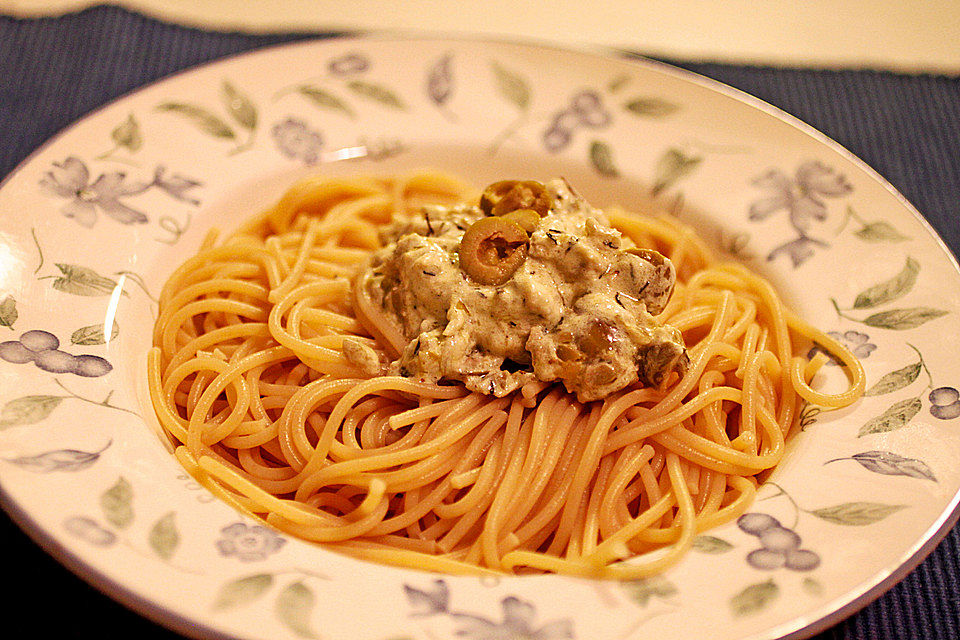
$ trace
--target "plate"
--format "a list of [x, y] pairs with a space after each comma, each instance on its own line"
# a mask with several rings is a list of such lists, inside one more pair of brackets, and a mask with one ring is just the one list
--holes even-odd
[[[153, 84], [92, 114], [39, 149], [0, 186], [2, 219], [0, 324], [9, 344], [0, 349], [0, 482], [4, 506], [23, 527], [80, 576], [152, 619], [197, 637], [365, 639], [463, 637], [754, 639], [809, 636], [869, 602], [915, 566], [955, 522], [960, 485], [960, 363], [939, 345], [960, 330], [960, 272], [948, 251], [916, 211], [879, 176], [836, 144], [792, 117], [730, 88], [658, 63], [540, 45], [465, 39], [370, 37], [295, 43], [219, 61]], [[868, 393], [854, 408], [830, 413], [806, 406], [786, 459], [762, 488], [750, 512], [770, 515], [799, 536], [807, 561], [796, 567], [757, 557], [758, 539], [733, 523], [703, 534], [681, 563], [657, 578], [617, 583], [549, 576], [480, 578], [439, 575], [360, 562], [275, 532], [223, 505], [187, 476], [162, 443], [145, 394], [145, 359], [159, 291], [170, 270], [196, 250], [210, 227], [229, 229], [275, 200], [290, 183], [307, 174], [391, 173], [426, 166], [453, 171], [480, 185], [505, 176], [567, 177], [594, 204], [625, 203], [638, 210], [671, 212], [696, 227], [718, 250], [768, 276], [799, 313], [850, 346], [868, 372]], [[84, 376], [54, 359], [23, 359], [17, 342], [88, 357]], [[841, 375], [828, 367], [827, 384]]]

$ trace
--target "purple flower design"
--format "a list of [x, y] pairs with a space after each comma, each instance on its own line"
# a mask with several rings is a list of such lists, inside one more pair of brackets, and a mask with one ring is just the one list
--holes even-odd
[[148, 221], [147, 215], [122, 203], [121, 198], [142, 193], [150, 187], [150, 183], [129, 181], [123, 172], [104, 173], [91, 182], [91, 175], [85, 163], [75, 157], [68, 157], [63, 163], [53, 163], [53, 168], [46, 173], [40, 181], [42, 189], [50, 195], [67, 199], [67, 203], [60, 209], [63, 215], [74, 220], [82, 226], [90, 228], [96, 223], [98, 210], [124, 224], [142, 224]]
[[194, 188], [203, 185], [200, 182], [177, 174], [168, 177], [165, 175], [166, 171], [165, 167], [161, 165], [156, 168], [152, 184], [173, 198], [197, 206], [201, 203], [199, 200], [188, 195], [187, 192]]
[[542, 141], [544, 146], [549, 152], [554, 153], [561, 151], [571, 142], [574, 133], [579, 127], [600, 128], [608, 126], [612, 120], [610, 113], [604, 108], [600, 94], [594, 91], [582, 90], [573, 95], [569, 100], [568, 104], [554, 113], [550, 126], [542, 133]]
[[927, 397], [930, 403], [929, 411], [931, 415], [939, 419], [944, 420], [952, 419], [960, 417], [960, 392], [956, 387], [946, 386], [942, 386], [932, 390]]
[[767, 261], [773, 261], [781, 255], [785, 255], [789, 257], [794, 268], [798, 267], [808, 259], [813, 256], [816, 247], [826, 248], [830, 247], [829, 243], [813, 238], [803, 235], [793, 240], [778, 246], [769, 253], [767, 257]]
[[[860, 359], [867, 358], [878, 346], [870, 342], [867, 334], [852, 329], [842, 333], [834, 331], [827, 332], [827, 334], [842, 343], [849, 348], [853, 355]], [[815, 345], [807, 354], [808, 359], [813, 357], [817, 352], [822, 352], [829, 356], [828, 365], [836, 366], [840, 363], [819, 345]]]
[[215, 544], [222, 556], [229, 557], [235, 557], [244, 562], [263, 560], [280, 549], [285, 544], [286, 540], [272, 530], [262, 525], [248, 525], [242, 522], [237, 522], [221, 529], [222, 536]]
[[786, 211], [794, 228], [800, 231], [808, 230], [812, 220], [822, 221], [827, 218], [827, 209], [822, 199], [826, 197], [833, 198], [848, 194], [853, 189], [843, 175], [817, 161], [810, 161], [800, 165], [793, 180], [778, 169], [772, 169], [753, 181], [754, 185], [768, 192], [769, 196], [753, 203], [750, 208], [749, 218], [754, 221], [763, 220], [776, 211]]
[[361, 54], [355, 53], [349, 53], [331, 60], [328, 64], [328, 69], [331, 74], [341, 76], [350, 75], [362, 72], [369, 68], [369, 60]]
[[425, 616], [448, 612], [450, 592], [445, 580], [437, 579], [431, 589], [420, 589], [404, 584], [404, 590], [408, 601], [413, 609], [412, 616]]
[[561, 640], [574, 638], [572, 621], [568, 619], [556, 620], [536, 627], [536, 611], [534, 606], [513, 596], [508, 596], [501, 601], [502, 617], [500, 621], [496, 621], [472, 614], [462, 613], [452, 613], [451, 615], [460, 625], [456, 632], [458, 636], [474, 640]]
[[770, 515], [756, 512], [743, 514], [737, 521], [738, 527], [743, 531], [758, 538], [760, 546], [747, 554], [746, 559], [747, 563], [756, 570], [771, 571], [783, 568], [800, 572], [812, 571], [820, 565], [821, 557], [817, 552], [801, 547], [802, 539], [792, 528], [782, 526], [778, 519]]
[[413, 609], [412, 616], [422, 617], [437, 615], [446, 615], [458, 624], [456, 635], [472, 640], [566, 640], [574, 638], [572, 621], [566, 618], [549, 622], [541, 626], [536, 626], [536, 610], [533, 604], [524, 601], [512, 595], [501, 599], [501, 620], [493, 620], [478, 614], [449, 610], [450, 591], [444, 579], [437, 579], [429, 589], [420, 589], [404, 584], [404, 590], [408, 601]]
[[549, 152], [554, 153], [559, 152], [569, 144], [572, 139], [572, 131], [555, 125], [544, 131], [542, 138], [544, 146]]
[[823, 222], [828, 218], [828, 211], [823, 199], [840, 197], [851, 193], [852, 187], [843, 175], [817, 161], [809, 161], [800, 165], [793, 178], [778, 169], [772, 169], [753, 180], [752, 184], [768, 193], [765, 197], [752, 203], [749, 209], [749, 220], [754, 221], [763, 221], [776, 212], [785, 211], [792, 227], [798, 234], [797, 238], [775, 248], [768, 256], [768, 260], [774, 260], [780, 255], [786, 255], [791, 259], [793, 266], [797, 267], [813, 255], [815, 247], [829, 247], [828, 243], [811, 237], [808, 233], [815, 222]]
[[357, 147], [363, 148], [366, 153], [357, 157], [361, 158], [373, 161], [381, 161], [398, 154], [406, 150], [405, 144], [399, 139], [390, 139], [382, 137], [369, 142], [366, 138], [360, 138], [357, 143]]
[[323, 139], [320, 133], [312, 129], [302, 120], [295, 118], [288, 118], [282, 122], [275, 124], [271, 131], [281, 154], [293, 159], [299, 159], [309, 165], [317, 164], [320, 159], [320, 153], [323, 143]]
[[600, 128], [609, 125], [612, 119], [610, 113], [603, 106], [601, 97], [596, 91], [583, 90], [571, 97], [569, 107], [570, 111], [578, 116], [579, 123], [584, 126], [595, 128]]

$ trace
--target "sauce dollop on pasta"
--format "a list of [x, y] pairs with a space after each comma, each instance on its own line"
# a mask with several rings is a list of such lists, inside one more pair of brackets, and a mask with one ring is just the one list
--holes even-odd
[[[384, 247], [376, 252], [354, 282], [356, 295], [366, 297], [379, 311], [377, 322], [390, 322], [399, 358], [383, 371], [433, 382], [457, 380], [473, 391], [503, 398], [531, 380], [559, 381], [582, 402], [596, 401], [633, 384], [659, 386], [672, 372], [681, 372], [687, 358], [681, 332], [654, 319], [666, 306], [677, 276], [671, 261], [652, 249], [639, 249], [611, 225], [603, 212], [590, 206], [560, 178], [544, 184], [528, 182], [518, 184], [539, 186], [542, 212], [520, 208], [524, 202], [498, 203], [499, 216], [487, 216], [479, 205], [424, 207], [420, 216], [402, 217], [380, 232]], [[517, 255], [491, 246], [487, 263], [508, 262], [512, 272], [490, 283], [485, 272], [471, 268], [472, 253], [486, 250], [469, 242], [477, 227], [493, 243], [507, 233]], [[529, 215], [524, 228], [510, 219], [521, 211]], [[359, 354], [362, 363], [373, 363], [369, 354]]]

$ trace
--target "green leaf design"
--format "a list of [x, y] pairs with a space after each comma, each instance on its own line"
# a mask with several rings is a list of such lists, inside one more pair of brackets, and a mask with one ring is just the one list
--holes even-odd
[[607, 86], [607, 90], [612, 93], [616, 93], [629, 83], [630, 79], [630, 75], [625, 73], [616, 76], [610, 80]]
[[906, 330], [915, 328], [929, 321], [947, 314], [948, 311], [925, 307], [912, 307], [914, 308], [894, 309], [874, 314], [861, 321], [869, 326], [877, 328], [900, 330]]
[[222, 84], [222, 98], [227, 111], [233, 118], [238, 123], [244, 128], [253, 131], [257, 126], [258, 116], [256, 107], [248, 97], [236, 89], [230, 82], [225, 80]]
[[767, 581], [750, 585], [733, 596], [729, 602], [734, 615], [741, 616], [758, 613], [771, 604], [779, 595], [779, 588], [772, 579]]
[[0, 326], [4, 326], [13, 329], [14, 324], [18, 318], [18, 313], [15, 299], [11, 295], [7, 295], [0, 304]]
[[870, 420], [862, 426], [858, 433], [858, 437], [874, 434], [888, 432], [902, 428], [922, 409], [922, 403], [920, 398], [911, 398], [894, 403], [880, 415]]
[[175, 512], [169, 512], [159, 519], [151, 528], [148, 535], [148, 541], [150, 546], [159, 557], [165, 560], [169, 560], [175, 554], [180, 542], [180, 537], [175, 522]]
[[[103, 324], [94, 324], [75, 330], [72, 334], [70, 340], [72, 344], [85, 346], [102, 345], [107, 342], [104, 330]], [[111, 341], [117, 338], [119, 334], [119, 325], [114, 321], [110, 337]]]
[[21, 425], [35, 424], [47, 418], [52, 412], [63, 400], [64, 396], [38, 395], [30, 395], [14, 399], [6, 403], [0, 413], [0, 429]]
[[886, 394], [903, 388], [915, 381], [919, 375], [922, 369], [922, 362], [917, 362], [886, 374], [864, 392], [864, 396], [874, 396]]
[[898, 242], [907, 240], [910, 238], [898, 232], [893, 226], [886, 222], [880, 221], [866, 224], [861, 228], [854, 232], [854, 235], [860, 239], [867, 242]]
[[139, 125], [132, 113], [125, 120], [111, 131], [111, 138], [117, 146], [126, 148], [133, 153], [142, 147], [142, 138]]
[[863, 291], [857, 296], [853, 305], [855, 309], [863, 309], [872, 308], [892, 301], [901, 297], [910, 291], [916, 282], [920, 268], [919, 263], [911, 257], [907, 257], [905, 266], [897, 275], [889, 280], [882, 282]]
[[661, 599], [669, 597], [679, 592], [677, 587], [672, 583], [662, 576], [651, 576], [651, 577], [622, 581], [621, 586], [629, 598], [637, 604], [643, 607], [647, 606], [652, 598], [656, 597]]
[[864, 526], [875, 523], [906, 507], [906, 505], [898, 505], [869, 502], [849, 502], [814, 510], [809, 512], [824, 520], [835, 524], [849, 526]]
[[700, 535], [694, 538], [692, 545], [693, 549], [702, 553], [713, 554], [719, 554], [724, 553], [733, 549], [734, 545], [721, 538], [709, 535]]
[[633, 98], [624, 104], [625, 109], [632, 114], [643, 117], [659, 118], [668, 116], [678, 111], [679, 107], [677, 104], [658, 97], [641, 96]]
[[381, 105], [401, 110], [406, 109], [404, 102], [394, 93], [390, 90], [380, 85], [360, 80], [352, 80], [345, 85], [357, 95], [374, 101], [380, 103]]
[[600, 141], [593, 141], [590, 147], [589, 155], [591, 163], [595, 170], [601, 175], [607, 177], [619, 177], [619, 172], [614, 162], [612, 150], [607, 143]]
[[271, 574], [261, 573], [242, 577], [225, 583], [220, 589], [212, 608], [219, 611], [231, 609], [246, 605], [258, 599], [272, 586], [274, 579]]
[[824, 587], [820, 582], [813, 578], [809, 577], [805, 577], [801, 582], [801, 586], [805, 592], [812, 596], [817, 597], [821, 596], [824, 592]]
[[652, 193], [656, 195], [673, 185], [676, 181], [692, 172], [703, 159], [699, 156], [688, 156], [678, 149], [672, 148], [666, 151], [658, 161], [655, 167], [655, 179]]
[[310, 100], [315, 106], [340, 112], [352, 118], [355, 117], [355, 112], [342, 100], [336, 96], [325, 90], [314, 86], [306, 85], [302, 85], [297, 88], [298, 93]]
[[275, 603], [275, 611], [279, 620], [293, 632], [301, 637], [310, 638], [316, 637], [310, 626], [310, 619], [315, 603], [315, 596], [309, 588], [301, 582], [295, 582], [285, 587], [279, 594]]
[[213, 137], [229, 139], [236, 139], [236, 134], [230, 126], [220, 118], [204, 108], [192, 104], [176, 102], [167, 102], [159, 104], [156, 109], [163, 112], [174, 113], [186, 119], [194, 126], [202, 132]]
[[721, 234], [720, 242], [722, 250], [732, 255], [745, 259], [749, 259], [753, 257], [751, 253], [747, 248], [750, 241], [750, 234], [746, 232], [739, 232], [731, 235]]
[[122, 529], [130, 525], [134, 521], [133, 500], [133, 489], [129, 482], [121, 476], [115, 483], [100, 496], [100, 506], [106, 520], [116, 527]]
[[63, 275], [53, 281], [52, 285], [56, 290], [74, 295], [92, 297], [107, 296], [112, 295], [114, 290], [118, 285], [118, 281], [100, 275], [92, 269], [78, 265], [58, 263], [55, 265]]
[[490, 65], [494, 75], [498, 92], [502, 97], [522, 111], [525, 111], [529, 106], [531, 95], [531, 91], [529, 85], [525, 79], [518, 74], [508, 69], [496, 61], [491, 61]]

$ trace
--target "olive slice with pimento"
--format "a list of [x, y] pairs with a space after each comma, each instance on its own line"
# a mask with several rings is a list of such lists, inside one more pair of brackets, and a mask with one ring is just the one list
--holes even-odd
[[481, 196], [479, 205], [484, 214], [488, 216], [497, 216], [521, 209], [531, 209], [543, 217], [547, 215], [550, 209], [550, 198], [543, 184], [536, 181], [503, 180], [493, 183], [484, 190]]
[[498, 285], [506, 283], [526, 259], [529, 242], [528, 233], [516, 223], [499, 216], [480, 218], [467, 228], [461, 240], [458, 252], [460, 267], [475, 282], [486, 285]]

